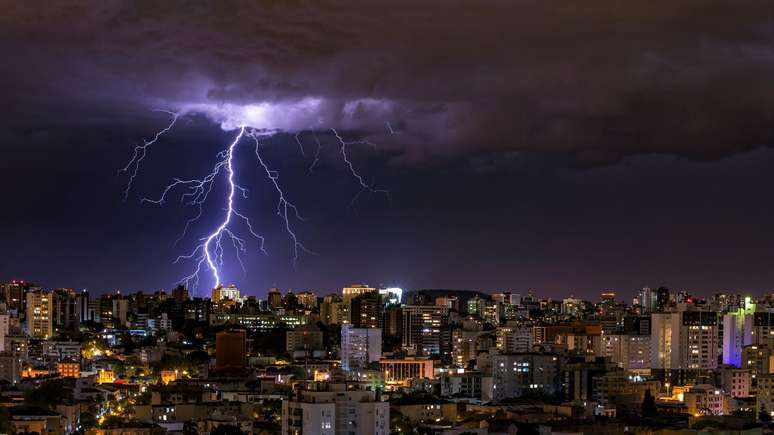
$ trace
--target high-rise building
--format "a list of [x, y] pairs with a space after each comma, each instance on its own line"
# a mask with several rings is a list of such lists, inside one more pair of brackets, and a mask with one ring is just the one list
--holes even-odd
[[26, 292], [29, 290], [38, 289], [31, 287], [31, 284], [24, 281], [17, 281], [13, 281], [2, 285], [2, 292], [4, 295], [7, 309], [18, 312], [21, 317], [26, 313]]
[[324, 298], [323, 302], [320, 306], [320, 320], [327, 325], [338, 325], [343, 323], [343, 303], [338, 295], [332, 294]]
[[460, 328], [454, 328], [451, 334], [452, 339], [451, 354], [454, 364], [462, 368], [466, 367], [469, 362], [477, 357], [479, 351], [487, 351], [494, 346], [495, 341], [491, 333], [478, 330], [468, 330]]
[[645, 287], [640, 290], [638, 296], [638, 300], [641, 314], [649, 314], [655, 311], [656, 303], [656, 293], [649, 287]]
[[8, 335], [5, 340], [5, 352], [0, 353], [0, 378], [14, 383], [20, 381], [22, 367], [29, 361], [29, 338], [25, 336], [12, 336]]
[[127, 325], [129, 306], [129, 300], [122, 298], [116, 298], [112, 300], [112, 310], [111, 315], [114, 323], [114, 327]]
[[242, 303], [240, 309], [242, 313], [249, 314], [257, 314], [261, 312], [260, 301], [254, 296], [249, 296], [242, 299]]
[[312, 324], [301, 326], [286, 332], [286, 351], [291, 354], [297, 351], [303, 351], [310, 352], [323, 349], [323, 337], [322, 333], [318, 327]]
[[460, 307], [460, 302], [458, 297], [454, 296], [440, 296], [435, 299], [435, 305], [439, 306], [443, 306], [448, 308], [453, 311], [459, 311]]
[[565, 298], [562, 302], [561, 309], [561, 313], [564, 315], [576, 317], [580, 315], [583, 309], [583, 301], [580, 299], [571, 297], [569, 298]]
[[247, 347], [246, 340], [246, 330], [226, 330], [216, 333], [216, 370], [231, 369], [243, 369], [246, 365], [246, 351]]
[[651, 341], [651, 335], [633, 334], [606, 334], [602, 336], [602, 356], [610, 358], [611, 361], [627, 371], [649, 371], [651, 367], [651, 353], [650, 349]]
[[282, 306], [287, 310], [297, 310], [300, 306], [298, 302], [298, 298], [292, 290], [293, 289], [288, 289], [283, 299]]
[[282, 308], [283, 305], [281, 293], [278, 288], [271, 288], [268, 293], [268, 298], [267, 296], [269, 308], [273, 310], [276, 309]]
[[752, 334], [752, 343], [757, 344], [767, 344], [774, 340], [774, 313], [766, 311], [762, 312], [756, 312], [752, 314], [753, 320], [751, 336]]
[[47, 339], [53, 335], [53, 324], [52, 320], [53, 300], [51, 293], [40, 290], [32, 290], [27, 292], [26, 297], [26, 301], [27, 313], [26, 317], [27, 327], [27, 334], [31, 337]]
[[532, 351], [533, 341], [533, 334], [532, 328], [525, 327], [502, 326], [497, 328], [496, 333], [496, 345], [499, 352], [504, 353], [520, 353]]
[[552, 395], [560, 392], [560, 363], [558, 355], [546, 353], [542, 354], [534, 353], [521, 353], [517, 354], [508, 354], [496, 355], [492, 356], [493, 388], [492, 396], [495, 402], [508, 398], [516, 398], [529, 393], [541, 393]]
[[185, 319], [192, 320], [199, 322], [210, 323], [211, 300], [204, 298], [193, 298], [183, 304], [184, 315]]
[[379, 295], [375, 293], [368, 293], [350, 299], [350, 323], [356, 328], [382, 328], [382, 305], [379, 299]]
[[505, 304], [514, 305], [518, 306], [521, 305], [521, 299], [522, 299], [520, 294], [515, 294], [507, 291], [502, 293], [492, 294], [492, 301], [501, 303]]
[[75, 305], [79, 324], [80, 323], [91, 322], [95, 321], [96, 314], [94, 310], [90, 306], [89, 301], [90, 303], [89, 295], [88, 291], [82, 290], [75, 298], [76, 300]]
[[605, 291], [600, 294], [600, 304], [602, 305], [609, 304], [607, 305], [615, 304], [616, 302], [616, 293], [612, 291]]
[[317, 298], [316, 294], [310, 291], [306, 291], [298, 294], [297, 297], [298, 304], [307, 309], [312, 309], [317, 307]]
[[291, 400], [283, 400], [282, 425], [282, 434], [348, 435], [357, 433], [361, 434], [386, 435], [390, 433], [389, 420], [390, 409], [388, 402], [381, 402], [375, 392], [371, 390], [356, 390], [348, 389], [346, 384], [321, 384], [311, 387], [315, 390], [299, 390]]
[[652, 313], [651, 343], [651, 360], [652, 368], [656, 371], [673, 377], [677, 375], [683, 376], [686, 371], [705, 371], [717, 369], [718, 360], [718, 318], [717, 313], [709, 311], [675, 311], [673, 312]]
[[71, 330], [76, 330], [80, 322], [77, 310], [77, 303], [75, 291], [71, 289], [55, 289], [51, 294], [53, 301], [52, 319], [53, 325], [55, 331]]
[[[448, 331], [449, 308], [447, 307], [424, 305], [407, 305], [402, 309], [403, 325], [403, 346], [413, 348], [418, 355], [436, 355], [441, 353], [445, 343], [448, 347], [447, 351], [451, 352], [450, 342], [450, 331]], [[444, 342], [444, 334], [446, 334], [447, 341]]]
[[0, 352], [5, 351], [5, 339], [8, 334], [9, 336], [10, 326], [10, 315], [6, 314], [0, 314]]
[[344, 325], [341, 329], [341, 365], [343, 370], [348, 371], [365, 368], [372, 362], [377, 362], [380, 360], [382, 351], [382, 330], [378, 328], [355, 328], [350, 325]]
[[178, 303], [183, 303], [189, 301], [189, 292], [186, 287], [182, 285], [178, 285], [172, 292], [171, 297]]
[[402, 307], [398, 306], [388, 306], [383, 314], [383, 332], [386, 337], [402, 337], [402, 328], [403, 324], [402, 315]]
[[730, 312], [723, 316], [723, 350], [722, 352], [723, 364], [730, 365], [737, 367], [742, 367], [742, 350], [743, 346], [748, 346], [754, 343], [755, 333], [754, 329], [755, 311], [756, 307], [748, 296], [745, 300], [744, 305], [734, 312]]
[[10, 383], [14, 383], [18, 381], [20, 377], [19, 373], [19, 369], [16, 363], [16, 358], [9, 352], [0, 352], [0, 380], [9, 382]]
[[477, 295], [476, 295], [467, 301], [467, 311], [468, 315], [480, 318], [483, 318], [486, 304], [487, 301]]
[[401, 288], [395, 287], [391, 287], [389, 288], [380, 288], [378, 291], [382, 304], [387, 305], [401, 305], [403, 291]]
[[219, 285], [212, 289], [212, 302], [215, 303], [220, 302], [225, 300], [232, 301], [240, 301], [240, 292], [238, 288], [232, 283], [227, 286]]
[[757, 376], [756, 410], [760, 413], [765, 413], [774, 418], [774, 374], [763, 374]]
[[749, 346], [744, 346], [742, 350], [742, 368], [750, 370], [753, 378], [760, 375], [765, 374], [774, 373], [774, 351], [770, 345], [751, 345]]
[[659, 287], [656, 291], [656, 301], [655, 310], [659, 311], [663, 311], [670, 305], [671, 301], [671, 295], [670, 290], [664, 287]]
[[583, 355], [601, 355], [603, 346], [602, 339], [602, 324], [584, 324], [576, 327], [564, 328], [556, 328], [554, 339], [554, 343], [566, 346], [567, 350], [573, 353]]
[[[102, 323], [102, 317], [104, 313], [102, 311], [102, 298], [97, 298], [99, 299], [94, 299], [87, 301], [88, 307], [88, 312], [90, 316], [91, 320], [97, 323]], [[111, 319], [107, 319], [111, 321]]]
[[378, 293], [376, 288], [368, 286], [367, 284], [353, 284], [348, 287], [344, 287], [342, 291], [342, 299], [346, 304], [352, 299], [358, 296], [365, 295], [373, 293]]
[[628, 316], [624, 317], [623, 331], [625, 334], [640, 335], [651, 335], [651, 315], [645, 316]]
[[104, 294], [96, 301], [99, 314], [99, 321], [105, 328], [109, 329], [114, 328], [113, 309], [113, 299], [121, 297], [119, 294]]
[[487, 301], [484, 307], [483, 319], [487, 322], [493, 325], [497, 325], [501, 323], [502, 320], [504, 320], [504, 304], [497, 302]]
[[352, 300], [358, 297], [374, 294], [378, 296], [378, 290], [365, 284], [353, 284], [348, 287], [343, 288], [342, 293], [342, 306], [341, 310], [342, 314], [341, 323], [346, 324], [353, 323], [352, 312]]

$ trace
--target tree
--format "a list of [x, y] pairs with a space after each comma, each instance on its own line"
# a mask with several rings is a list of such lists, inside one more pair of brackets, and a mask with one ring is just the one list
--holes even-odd
[[642, 404], [642, 417], [649, 417], [657, 415], [657, 410], [655, 402], [655, 399], [651, 393], [650, 389], [646, 390]]

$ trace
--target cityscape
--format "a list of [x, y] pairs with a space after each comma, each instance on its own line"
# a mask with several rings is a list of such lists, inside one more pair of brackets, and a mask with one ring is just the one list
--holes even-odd
[[629, 2], [614, 0], [45, 0], [0, 2], [0, 331], [0, 435], [774, 435], [774, 143], [774, 1], [696, 0]]
[[272, 288], [265, 299], [245, 295], [233, 284], [213, 288], [210, 297], [192, 297], [183, 285], [168, 292], [93, 295], [71, 289], [43, 289], [23, 280], [0, 284], [0, 393], [3, 408], [1, 430], [23, 433], [153, 434], [157, 433], [268, 434], [476, 434], [663, 433], [717, 430], [723, 433], [763, 433], [774, 417], [774, 298], [718, 293], [707, 299], [662, 287], [641, 289], [630, 302], [611, 292], [602, 292], [596, 300], [543, 298], [531, 291], [522, 294], [510, 291], [488, 294], [470, 290], [380, 288], [356, 283], [330, 294]]

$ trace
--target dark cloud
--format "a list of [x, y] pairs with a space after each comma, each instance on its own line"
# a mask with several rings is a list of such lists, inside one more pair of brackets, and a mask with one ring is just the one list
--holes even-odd
[[84, 109], [92, 114], [87, 123], [135, 115], [150, 107], [173, 107], [185, 104], [249, 104], [322, 98], [325, 122], [336, 124], [348, 102], [370, 99], [386, 103], [377, 109], [355, 105], [345, 126], [382, 133], [385, 120], [399, 127], [403, 134], [383, 141], [405, 152], [404, 159], [425, 161], [439, 155], [480, 155], [492, 152], [525, 150], [574, 155], [587, 162], [607, 162], [634, 153], [667, 152], [697, 158], [713, 158], [772, 142], [774, 119], [774, 88], [770, 84], [774, 67], [774, 3], [763, 1], [729, 2], [725, 1], [637, 2], [560, 0], [552, 1], [335, 2], [183, 2], [2, 2], [0, 38], [4, 54], [0, 92], [11, 99], [5, 107], [7, 128], [23, 129], [41, 119], [64, 123], [84, 123]]

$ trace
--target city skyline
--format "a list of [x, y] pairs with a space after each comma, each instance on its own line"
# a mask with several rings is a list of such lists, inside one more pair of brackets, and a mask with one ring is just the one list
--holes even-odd
[[774, 182], [774, 3], [767, 1], [692, 0], [643, 2], [612, 0], [402, 0], [28, 1], [0, 1], [0, 301], [0, 435], [774, 435], [774, 201], [769, 200]]
[[753, 434], [764, 435], [774, 419], [774, 293], [760, 297], [722, 292], [706, 300], [662, 287], [641, 289], [630, 302], [605, 291], [594, 302], [572, 297], [556, 300], [535, 295], [505, 292], [488, 295], [475, 291], [434, 289], [410, 292], [353, 283], [332, 294], [272, 290], [266, 299], [250, 298], [233, 285], [213, 289], [210, 297], [194, 297], [183, 286], [167, 292], [94, 295], [69, 289], [40, 289], [26, 282], [0, 283], [0, 389], [3, 393], [0, 426], [16, 433], [43, 432], [59, 435], [108, 435], [116, 430], [146, 435], [209, 433], [213, 435], [297, 435], [301, 433], [332, 435], [356, 428], [370, 434], [499, 435], [506, 433], [565, 433], [568, 426], [579, 428], [573, 433], [653, 433], [654, 428], [705, 433], [709, 424], [721, 431], [742, 425]]
[[[102, 291], [96, 291], [84, 288], [79, 289], [65, 286], [46, 286], [31, 280], [14, 280], [0, 282], [0, 286], [16, 284], [45, 291], [64, 290], [88, 293], [96, 297], [114, 295], [120, 295], [129, 296], [137, 294], [143, 294], [150, 295], [161, 292], [171, 295], [182, 289], [191, 297], [207, 299], [216, 293], [216, 290], [229, 294], [235, 291], [242, 297], [254, 297], [262, 301], [270, 301], [274, 290], [283, 295], [287, 293], [320, 295], [319, 297], [339, 294], [343, 288], [345, 300], [348, 298], [346, 291], [351, 288], [378, 289], [382, 291], [399, 290], [403, 296], [420, 294], [424, 292], [435, 292], [442, 293], [447, 292], [480, 293], [491, 296], [505, 294], [523, 297], [530, 295], [548, 300], [559, 301], [576, 299], [592, 303], [605, 300], [610, 297], [625, 303], [629, 303], [642, 297], [643, 292], [649, 292], [655, 295], [657, 291], [663, 289], [674, 294], [682, 294], [690, 296], [693, 300], [705, 302], [715, 297], [730, 294], [735, 294], [748, 298], [757, 298], [767, 296], [771, 292], [765, 292], [759, 295], [748, 292], [741, 292], [726, 290], [721, 290], [705, 295], [693, 292], [689, 289], [671, 288], [663, 285], [643, 287], [624, 293], [611, 289], [605, 289], [589, 296], [572, 293], [556, 296], [541, 293], [533, 289], [520, 290], [511, 288], [489, 289], [474, 289], [433, 287], [417, 288], [405, 288], [380, 284], [372, 286], [371, 284], [362, 282], [351, 282], [332, 289], [322, 289], [309, 287], [295, 288], [273, 286], [262, 292], [256, 292], [244, 288], [233, 282], [224, 283], [206, 292], [201, 290], [194, 291], [180, 284], [169, 288], [147, 289], [140, 289], [132, 291], [117, 289]], [[213, 300], [220, 299], [213, 296]]]

